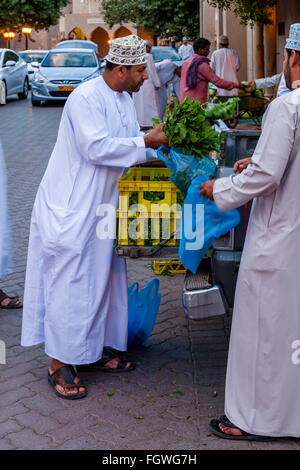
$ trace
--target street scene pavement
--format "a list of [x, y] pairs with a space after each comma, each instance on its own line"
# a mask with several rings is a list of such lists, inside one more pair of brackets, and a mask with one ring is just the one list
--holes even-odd
[[[0, 340], [6, 345], [6, 364], [0, 364], [0, 449], [30, 449], [157, 450], [207, 450], [246, 449], [251, 450], [300, 449], [300, 440], [283, 438], [267, 443], [225, 440], [216, 438], [209, 430], [209, 421], [224, 413], [224, 388], [231, 317], [220, 317], [196, 322], [187, 319], [184, 314], [181, 299], [183, 273], [172, 276], [159, 277], [162, 298], [156, 323], [150, 339], [142, 346], [126, 355], [127, 359], [137, 361], [137, 368], [133, 372], [115, 374], [103, 373], [81, 373], [82, 378], [88, 387], [88, 396], [82, 400], [69, 401], [58, 398], [47, 383], [47, 369], [51, 360], [45, 355], [43, 345], [27, 348], [20, 347], [22, 310], [0, 310]], [[33, 109], [29, 98], [23, 101], [9, 97], [6, 107], [1, 107], [0, 134], [7, 167], [9, 208], [12, 228], [15, 272], [0, 281], [0, 287], [10, 295], [23, 295], [30, 219], [35, 196], [56, 139], [63, 103], [47, 104]], [[138, 281], [140, 288], [155, 277], [146, 260], [128, 260], [128, 284]]]

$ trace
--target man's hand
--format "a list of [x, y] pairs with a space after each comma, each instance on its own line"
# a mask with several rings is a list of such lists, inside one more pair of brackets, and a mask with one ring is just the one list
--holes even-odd
[[251, 157], [247, 157], [247, 158], [242, 159], [236, 162], [235, 163], [233, 169], [236, 174], [240, 174], [242, 171], [246, 169], [248, 165], [252, 163], [252, 161]]
[[211, 179], [213, 180], [207, 181], [205, 182], [200, 185], [200, 195], [208, 198], [212, 200], [214, 199], [213, 196], [213, 191], [215, 180], [216, 179]]
[[161, 146], [165, 145], [168, 146], [168, 138], [164, 132], [163, 133], [163, 129], [164, 123], [160, 123], [156, 128], [151, 131], [148, 135], [144, 136], [145, 146], [147, 148], [151, 148], [156, 149]]

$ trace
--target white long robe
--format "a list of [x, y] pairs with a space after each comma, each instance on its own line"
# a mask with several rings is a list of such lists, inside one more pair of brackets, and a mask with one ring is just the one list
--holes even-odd
[[156, 88], [160, 88], [160, 83], [158, 75], [156, 69], [153, 57], [151, 54], [147, 53], [147, 66], [146, 70], [149, 77], [147, 80], [145, 80], [139, 91], [134, 93], [132, 95], [137, 115], [137, 119], [141, 127], [152, 127], [153, 123], [152, 118], [159, 118], [159, 110], [160, 112], [158, 97]]
[[[180, 90], [180, 80], [179, 76], [175, 74], [177, 66], [174, 62], [169, 59], [166, 59], [162, 61], [155, 64], [160, 83], [160, 87], [158, 91], [157, 90], [160, 110], [160, 114], [159, 116], [162, 121], [164, 113], [167, 103], [168, 99], [168, 92], [167, 88], [169, 84], [175, 84], [176, 88]], [[179, 80], [179, 88], [177, 86]], [[178, 92], [178, 100], [179, 98], [179, 90]]]
[[7, 204], [7, 190], [6, 167], [4, 157], [2, 149], [1, 140], [0, 142], [0, 278], [1, 278], [13, 272], [12, 251], [11, 242], [11, 238], [10, 223]]
[[[221, 48], [215, 51], [214, 51], [211, 57], [210, 65], [215, 74], [221, 78], [229, 81], [238, 82], [237, 72], [240, 66], [238, 54], [235, 50], [227, 48]], [[217, 88], [218, 92], [218, 95], [225, 96], [233, 96], [238, 95], [238, 90], [237, 88], [230, 90], [223, 89], [221, 88]]]
[[[82, 364], [97, 361], [102, 355], [103, 345], [126, 351], [128, 316], [126, 266], [124, 260], [117, 257], [114, 251], [113, 232], [110, 238], [100, 239], [100, 219], [114, 228], [116, 220], [115, 210], [118, 204], [117, 180], [122, 176], [125, 167], [146, 161], [146, 151], [143, 138], [140, 133], [133, 104], [129, 94], [114, 92], [101, 77], [89, 81], [77, 88], [68, 98], [63, 111], [56, 144], [37, 194], [32, 215], [25, 286], [21, 345], [30, 346], [44, 342], [46, 354], [68, 364]], [[100, 206], [105, 208], [104, 219], [100, 218]]]
[[226, 380], [225, 413], [234, 424], [247, 432], [270, 436], [289, 436], [300, 437], [300, 283], [300, 197], [299, 186], [300, 164], [300, 88], [272, 101], [264, 116], [262, 133], [252, 158], [252, 164], [240, 174], [217, 180], [214, 187], [214, 199], [220, 210], [225, 211], [240, 206], [253, 198], [252, 210], [240, 266], [236, 290]]

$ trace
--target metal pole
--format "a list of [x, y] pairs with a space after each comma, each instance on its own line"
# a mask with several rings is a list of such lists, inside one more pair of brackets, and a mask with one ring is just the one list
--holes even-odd
[[28, 36], [25, 32], [25, 39], [26, 39], [25, 44], [25, 48], [27, 51], [28, 47]]

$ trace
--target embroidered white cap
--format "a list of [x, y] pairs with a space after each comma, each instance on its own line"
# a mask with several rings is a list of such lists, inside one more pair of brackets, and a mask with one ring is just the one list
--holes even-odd
[[104, 58], [108, 61], [114, 64], [123, 65], [138, 65], [143, 64], [147, 62], [146, 49], [146, 44], [144, 40], [135, 35], [129, 35], [129, 36], [113, 39], [110, 45], [108, 55]]
[[300, 51], [300, 23], [298, 23], [290, 25], [289, 36], [286, 41], [286, 45], [285, 48], [290, 49], [297, 50], [295, 51]]

